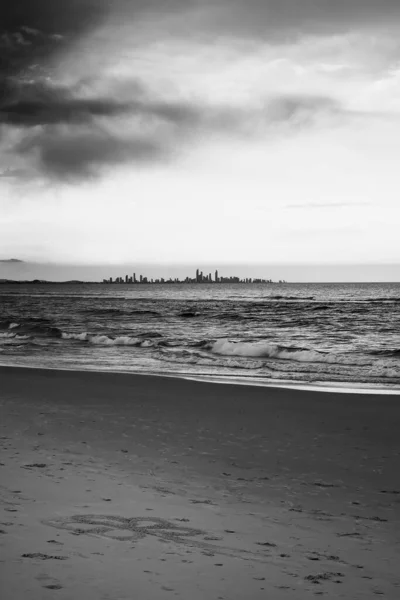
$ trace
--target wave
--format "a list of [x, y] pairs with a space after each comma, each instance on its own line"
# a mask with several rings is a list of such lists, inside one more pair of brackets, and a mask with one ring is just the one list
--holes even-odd
[[63, 332], [62, 335], [62, 339], [71, 340], [87, 341], [88, 338], [88, 334], [85, 332], [77, 334], [73, 333], [67, 333]]
[[87, 341], [92, 344], [96, 345], [105, 346], [141, 346], [142, 342], [138, 338], [134, 338], [127, 336], [119, 336], [115, 338], [111, 338], [106, 335], [98, 335], [96, 336], [88, 336]]
[[67, 340], [83, 341], [93, 345], [104, 346], [129, 346], [146, 348], [155, 345], [152, 339], [140, 339], [136, 337], [124, 336], [110, 337], [106, 335], [93, 335], [86, 332], [78, 333], [70, 333], [62, 332], [62, 339]]
[[1, 332], [0, 334], [0, 338], [7, 339], [12, 339], [23, 340], [30, 339], [30, 336], [28, 335], [21, 335], [16, 333], [10, 332]]
[[288, 360], [299, 362], [343, 364], [348, 365], [369, 365], [368, 361], [362, 360], [357, 360], [356, 358], [348, 359], [342, 356], [337, 355], [314, 350], [290, 348], [264, 342], [232, 342], [226, 339], [220, 339], [213, 343], [210, 349], [213, 353], [228, 356], [237, 356], [257, 358], [261, 357]]
[[375, 303], [382, 302], [392, 302], [396, 303], [400, 302], [400, 297], [392, 296], [389, 296], [385, 297], [380, 297], [362, 300], [365, 302]]
[[89, 308], [91, 309], [86, 309], [82, 312], [99, 316], [105, 315], [103, 316], [111, 315], [116, 317], [120, 316], [147, 315], [158, 316], [161, 314], [157, 311], [151, 310], [125, 310], [113, 308]]
[[39, 325], [33, 325], [23, 326], [22, 325], [20, 329], [28, 332], [37, 336], [41, 337], [62, 338], [62, 331], [57, 327], [46, 325], [37, 324]]
[[279, 295], [275, 295], [273, 296], [269, 296], [269, 299], [278, 300], [296, 300], [300, 301], [305, 300], [313, 300], [316, 298], [313, 296], [295, 296]]
[[133, 310], [131, 311], [130, 311], [126, 314], [133, 315], [137, 314], [140, 315], [151, 315], [158, 316], [161, 314], [157, 311], [151, 310]]
[[15, 328], [19, 327], [20, 325], [19, 323], [11, 321], [12, 320], [8, 320], [4, 321], [0, 321], [0, 330], [14, 329]]
[[251, 314], [245, 315], [238, 313], [233, 312], [231, 313], [222, 313], [215, 315], [216, 318], [220, 320], [227, 320], [240, 321], [254, 319], [254, 315], [249, 315]]
[[400, 357], [400, 349], [382, 349], [380, 350], [370, 350], [369, 354], [378, 356], [399, 357]]
[[13, 321], [5, 321], [0, 324], [0, 329], [14, 330], [18, 328], [18, 333], [43, 337], [61, 338], [62, 332], [58, 327], [53, 326], [49, 319], [30, 317], [26, 322], [20, 323]]

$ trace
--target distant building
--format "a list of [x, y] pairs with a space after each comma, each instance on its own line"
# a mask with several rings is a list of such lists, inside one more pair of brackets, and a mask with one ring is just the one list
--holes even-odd
[[[215, 282], [215, 283], [228, 284], [232, 283], [239, 284], [271, 284], [274, 282], [270, 279], [253, 278], [249, 277], [241, 278], [237, 276], [232, 276], [226, 277], [220, 276], [218, 270], [215, 270], [214, 277], [214, 281], [211, 273], [205, 275], [202, 270], [196, 269], [195, 279], [188, 276], [181, 280], [177, 277], [165, 280], [164, 278], [150, 279], [147, 276], [140, 274], [138, 281], [134, 272], [132, 276], [126, 275], [123, 277], [116, 277], [113, 281], [113, 278], [103, 279], [103, 283], [128, 284], [168, 284], [180, 284], [185, 283], [189, 284], [200, 283], [207, 284]], [[286, 283], [286, 280], [279, 280], [279, 283]]]

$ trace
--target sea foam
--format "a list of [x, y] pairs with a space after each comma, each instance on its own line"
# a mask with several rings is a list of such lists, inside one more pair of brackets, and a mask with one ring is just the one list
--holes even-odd
[[305, 350], [301, 349], [297, 350], [287, 349], [281, 347], [275, 344], [264, 342], [232, 342], [226, 339], [219, 339], [211, 347], [211, 351], [216, 354], [228, 356], [235, 356], [261, 358], [259, 357], [271, 358], [301, 362], [311, 362], [347, 364], [367, 365], [369, 361], [359, 360], [355, 357], [350, 359], [335, 354], [325, 353], [313, 350]]
[[101, 346], [132, 346], [149, 347], [153, 346], [153, 342], [150, 340], [145, 340], [134, 337], [126, 336], [118, 336], [114, 338], [104, 335], [92, 335], [86, 332], [78, 333], [68, 333], [62, 332], [62, 339], [69, 340], [85, 341], [91, 344]]

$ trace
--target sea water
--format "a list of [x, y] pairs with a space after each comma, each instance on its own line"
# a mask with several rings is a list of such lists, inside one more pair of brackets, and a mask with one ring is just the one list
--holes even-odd
[[400, 393], [400, 283], [373, 284], [166, 284], [162, 285], [88, 284], [4, 284], [0, 286], [0, 365], [159, 374], [201, 379], [269, 385], [273, 384], [389, 390]]

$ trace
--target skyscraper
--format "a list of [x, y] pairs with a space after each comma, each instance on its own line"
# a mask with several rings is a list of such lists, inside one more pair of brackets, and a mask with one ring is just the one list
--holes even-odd
[[218, 283], [219, 281], [218, 274], [218, 270], [216, 270], [215, 273], [215, 282]]

